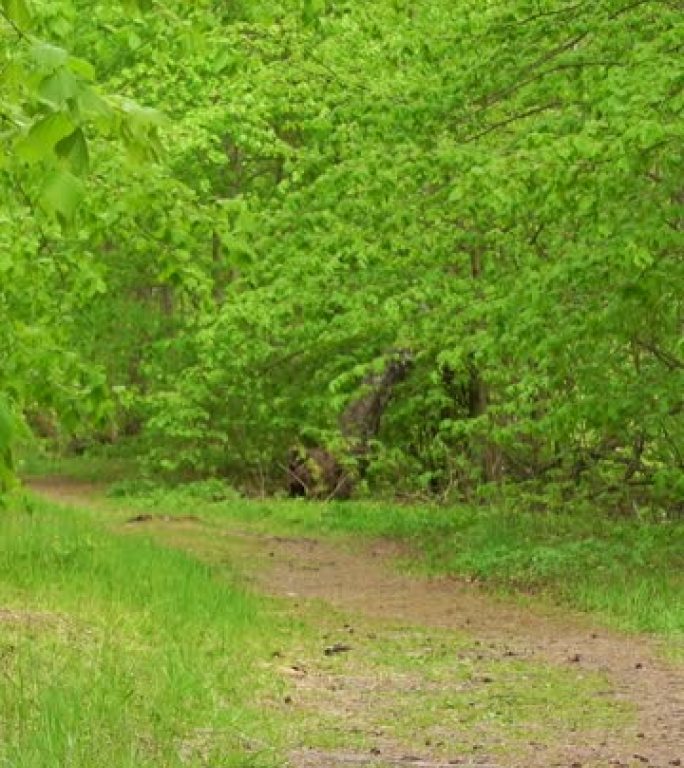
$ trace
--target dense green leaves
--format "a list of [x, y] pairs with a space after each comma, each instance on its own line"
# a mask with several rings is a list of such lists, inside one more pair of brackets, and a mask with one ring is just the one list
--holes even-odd
[[3, 494], [10, 490], [13, 484], [13, 470], [12, 449], [15, 430], [14, 418], [8, 402], [4, 397], [0, 397], [0, 501]]
[[[72, 33], [70, 6], [61, 2], [25, 4], [22, 0], [4, 0], [0, 12], [0, 394], [6, 393], [14, 404], [15, 417], [23, 406], [29, 413], [43, 408], [48, 423], [58, 416], [73, 424], [75, 413], [91, 415], [91, 426], [101, 420], [109, 397], [102, 385], [83, 384], [101, 379], [98, 367], [72, 351], [78, 302], [93, 300], [92, 284], [101, 284], [100, 274], [81, 247], [89, 238], [88, 230], [76, 226], [85, 197], [92, 145], [101, 137], [119, 139], [128, 149], [146, 157], [155, 152], [159, 118], [153, 110], [138, 107], [130, 100], [103, 96], [94, 84], [95, 70], [89, 62], [70, 53], [67, 37]], [[12, 471], [9, 437], [0, 446], [0, 484], [7, 486]], [[103, 152], [112, 152], [102, 143]]]
[[27, 30], [30, 27], [32, 19], [28, 6], [24, 0], [3, 0], [2, 7], [3, 12], [8, 22], [19, 31]]
[[[303, 442], [354, 461], [370, 485], [469, 494], [482, 479], [566, 483], [618, 490], [631, 506], [650, 488], [669, 504], [677, 502], [683, 469], [682, 170], [681, 14], [675, 4], [602, 0], [593, 4], [528, 0], [344, 3], [265, 1], [222, 8], [211, 2], [121, 5], [74, 3], [77, 12], [49, 42], [21, 46], [1, 84], [14, 99], [9, 161], [13, 179], [20, 162], [27, 197], [59, 220], [78, 220], [78, 233], [44, 236], [14, 213], [13, 265], [47, 257], [50, 283], [69, 307], [57, 327], [84, 369], [105, 371], [119, 430], [147, 430], [157, 462], [173, 471], [283, 477], [288, 449]], [[398, 353], [410, 357], [412, 370], [388, 394], [362, 449], [350, 436], [349, 422]], [[6, 311], [43, 329], [54, 308], [46, 297], [35, 303], [15, 296]], [[94, 128], [125, 141], [127, 159], [92, 137]], [[94, 60], [105, 89], [121, 96], [104, 99], [92, 85], [93, 71], [79, 56]], [[160, 157], [158, 135], [169, 151], [161, 165], [145, 165]], [[94, 178], [85, 198], [81, 178], [91, 167]]]

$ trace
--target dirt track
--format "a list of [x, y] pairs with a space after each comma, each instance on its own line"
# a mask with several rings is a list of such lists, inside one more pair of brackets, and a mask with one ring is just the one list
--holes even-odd
[[[333, 545], [320, 540], [269, 536], [243, 529], [228, 521], [219, 534], [212, 530], [212, 547], [240, 565], [259, 589], [288, 599], [294, 613], [311, 599], [318, 599], [368, 623], [392, 621], [409, 626], [464, 633], [472, 636], [478, 659], [521, 659], [602, 674], [606, 678], [612, 700], [629, 703], [637, 712], [635, 721], [615, 728], [593, 730], [589, 744], [586, 731], [565, 734], [563, 743], [531, 743], [521, 758], [508, 757], [505, 763], [488, 755], [486, 746], [475, 756], [443, 761], [424, 744], [416, 745], [415, 754], [400, 753], [380, 738], [381, 750], [370, 756], [353, 752], [301, 748], [293, 752], [292, 765], [297, 768], [335, 768], [353, 765], [438, 768], [449, 765], [496, 765], [502, 768], [528, 768], [608, 766], [649, 766], [659, 768], [684, 765], [684, 668], [663, 661], [653, 642], [646, 638], [623, 635], [598, 627], [586, 618], [527, 608], [493, 599], [476, 586], [452, 579], [420, 580], [401, 575], [391, 566], [396, 550], [383, 542], [369, 548]], [[61, 481], [36, 482], [34, 489], [55, 501], [87, 504], [93, 500], [93, 489]], [[337, 680], [336, 705], [342, 715], [351, 720], [365, 704], [357, 682]], [[172, 518], [143, 519], [140, 523], [164, 534], [163, 528], [176, 528], [173, 544], [192, 546], [192, 536], [202, 532], [202, 522], [186, 518], [180, 533]], [[308, 702], [330, 682], [323, 671], [313, 671], [293, 681]], [[402, 696], [401, 686], [390, 687], [385, 693], [388, 698]]]

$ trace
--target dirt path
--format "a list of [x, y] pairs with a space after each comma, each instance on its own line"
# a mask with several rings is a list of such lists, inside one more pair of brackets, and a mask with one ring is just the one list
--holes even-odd
[[475, 587], [452, 579], [418, 580], [407, 578], [389, 568], [384, 546], [377, 547], [368, 554], [350, 554], [316, 541], [271, 539], [263, 543], [275, 552], [275, 563], [262, 579], [264, 586], [292, 596], [313, 597], [371, 616], [389, 618], [422, 626], [454, 629], [471, 634], [490, 657], [534, 659], [557, 665], [577, 665], [584, 670], [602, 673], [610, 681], [612, 697], [635, 705], [638, 715], [636, 722], [619, 733], [597, 733], [595, 743], [573, 743], [560, 750], [559, 761], [547, 754], [528, 757], [528, 765], [645, 765], [658, 766], [679, 765], [684, 752], [684, 673], [660, 660], [651, 642], [597, 628], [581, 618], [565, 619], [493, 599]]
[[[260, 590], [286, 598], [293, 614], [309, 612], [312, 599], [342, 615], [354, 617], [348, 625], [335, 624], [336, 615], [328, 621], [329, 657], [323, 665], [307, 658], [303, 664], [284, 665], [284, 674], [290, 674], [296, 695], [286, 705], [335, 710], [338, 720], [375, 735], [370, 754], [359, 749], [319, 748], [302, 740], [301, 748], [293, 751], [293, 768], [335, 768], [352, 765], [438, 768], [449, 765], [494, 765], [500, 768], [643, 766], [662, 768], [684, 765], [684, 668], [664, 662], [650, 639], [619, 634], [594, 625], [590, 620], [517, 605], [492, 598], [475, 586], [452, 579], [422, 580], [401, 575], [391, 564], [397, 550], [382, 542], [369, 548], [335, 545], [319, 540], [262, 535], [228, 521], [217, 530], [187, 519], [182, 526], [171, 518], [151, 517], [139, 523], [174, 545], [190, 548], [236, 564]], [[545, 684], [543, 669], [554, 678], [576, 687], [576, 701], [559, 703], [559, 711], [570, 706], [580, 722], [582, 709], [593, 712], [592, 696], [636, 713], [630, 718], [577, 725], [558, 721], [556, 734], [537, 733], [533, 717], [527, 734], [515, 736], [516, 749], [506, 749], [506, 730], [486, 726], [487, 712], [479, 719], [458, 718], [462, 751], [455, 756], [439, 746], [449, 742], [446, 734], [441, 741], [439, 722], [427, 722], [411, 730], [413, 742], [408, 745], [387, 735], [392, 729], [392, 711], [400, 722], [404, 700], [418, 712], [447, 692], [457, 702], [465, 701], [475, 712], [481, 702], [507, 702], [506, 697], [537, 696]], [[369, 668], [359, 656], [377, 654], [379, 645], [390, 643], [409, 658], [435, 657], [435, 647], [444, 647], [452, 636], [459, 639], [454, 657], [469, 670], [467, 679], [452, 680], [455, 667], [444, 667], [443, 678], [410, 668], [385, 674]], [[94, 489], [59, 480], [34, 483], [34, 489], [54, 500], [72, 503], [92, 503]], [[553, 703], [538, 710], [540, 719], [553, 727]], [[391, 714], [380, 726], [368, 716], [369, 709]], [[585, 684], [588, 679], [605, 681], [589, 695]], [[434, 720], [445, 719], [447, 710], [434, 705]], [[341, 668], [335, 657], [351, 658]], [[483, 694], [488, 685], [495, 693]]]

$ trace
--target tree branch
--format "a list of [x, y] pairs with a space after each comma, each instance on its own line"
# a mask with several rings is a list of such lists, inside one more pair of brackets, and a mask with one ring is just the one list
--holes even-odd
[[648, 351], [670, 370], [684, 370], [684, 362], [680, 360], [670, 353], [661, 349], [655, 344], [642, 339], [637, 339], [636, 343], [644, 349]]
[[19, 38], [25, 41], [29, 40], [28, 36], [16, 23], [5, 11], [0, 8], [0, 15]]
[[539, 19], [562, 15], [578, 10], [588, 5], [588, 2], [580, 2], [567, 7], [555, 10], [539, 12], [507, 26], [524, 26]]
[[524, 112], [518, 113], [496, 123], [492, 124], [479, 132], [468, 137], [463, 142], [464, 144], [471, 143], [498, 129], [508, 125], [519, 120], [525, 119], [534, 115], [563, 106], [561, 102], [551, 102], [551, 103], [532, 108]]
[[[547, 52], [523, 70], [519, 75], [523, 76], [527, 73], [535, 72], [539, 67], [561, 55], [581, 42], [589, 36], [589, 32], [584, 32], [566, 41]], [[513, 84], [488, 95], [479, 100], [480, 111], [486, 110], [495, 103], [510, 95], [527, 84], [537, 79], [540, 75], [535, 75], [535, 77], [528, 79], [522, 81], [518, 80]]]

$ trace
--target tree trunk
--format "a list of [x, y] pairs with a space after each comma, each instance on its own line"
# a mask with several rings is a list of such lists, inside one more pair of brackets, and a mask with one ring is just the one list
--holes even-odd
[[[489, 401], [489, 393], [487, 384], [475, 362], [471, 359], [469, 366], [469, 418], [478, 418], [485, 415], [488, 409]], [[502, 453], [498, 446], [486, 437], [481, 458], [483, 482], [500, 482], [503, 476], [504, 461]], [[471, 252], [471, 276], [475, 282], [482, 278], [483, 270], [482, 257], [480, 251]]]

